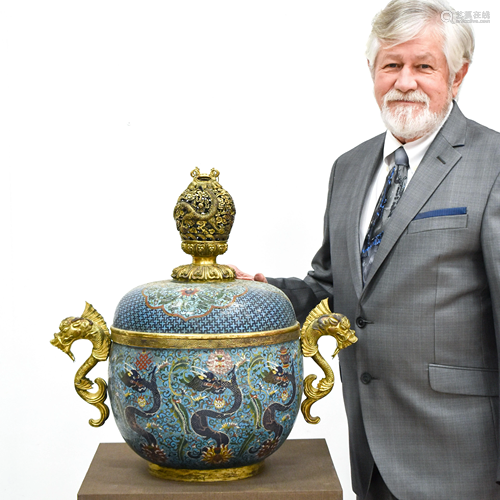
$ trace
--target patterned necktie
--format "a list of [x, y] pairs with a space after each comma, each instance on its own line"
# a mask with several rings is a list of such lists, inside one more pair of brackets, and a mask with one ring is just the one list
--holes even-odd
[[365, 283], [371, 266], [373, 262], [384, 232], [385, 225], [392, 214], [404, 191], [406, 184], [409, 166], [408, 156], [402, 146], [395, 151], [395, 164], [388, 174], [384, 187], [378, 201], [369, 226], [364, 242], [361, 253], [361, 259], [363, 280], [363, 284]]

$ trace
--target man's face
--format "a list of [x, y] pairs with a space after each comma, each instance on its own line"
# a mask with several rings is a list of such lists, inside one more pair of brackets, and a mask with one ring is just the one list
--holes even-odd
[[447, 62], [442, 49], [442, 38], [435, 30], [427, 29], [419, 37], [392, 47], [382, 45], [378, 53], [374, 67], [374, 91], [377, 102], [381, 110], [384, 121], [394, 135], [404, 142], [416, 139], [431, 131], [441, 122], [445, 115], [452, 98], [456, 96], [461, 82], [467, 70], [466, 65], [458, 73], [451, 85], [449, 81], [450, 76]]

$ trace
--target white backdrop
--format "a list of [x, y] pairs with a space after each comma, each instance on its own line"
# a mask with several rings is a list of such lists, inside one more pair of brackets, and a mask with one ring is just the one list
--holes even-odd
[[[218, 261], [234, 263], [245, 270], [275, 276], [304, 276], [322, 237], [322, 217], [330, 168], [337, 155], [382, 131], [363, 52], [372, 17], [387, 1], [361, 0], [351, 4], [320, 0], [191, 1], [17, 0], [0, 5], [1, 108], [0, 166], [2, 379], [0, 496], [4, 499], [38, 499], [65, 500], [75, 497], [99, 442], [122, 442], [112, 418], [100, 429], [92, 429], [87, 422], [97, 411], [78, 397], [73, 388], [73, 376], [90, 352], [90, 342], [75, 343], [76, 364], [48, 343], [63, 317], [82, 314], [86, 300], [92, 303], [111, 325], [116, 304], [127, 291], [140, 284], [169, 277], [172, 268], [190, 260], [182, 253], [172, 214], [178, 196], [190, 182], [190, 172], [196, 165], [204, 172], [219, 168], [221, 183], [234, 197], [237, 213], [228, 253]], [[475, 25], [477, 52], [459, 100], [465, 115], [495, 129], [500, 129], [498, 90], [498, 48], [500, 40], [500, 11], [493, 0], [461, 0], [453, 3], [458, 10], [489, 11], [491, 23]], [[350, 487], [346, 425], [339, 379], [332, 395], [312, 408], [323, 420], [315, 427], [298, 420], [292, 438], [326, 437], [347, 500], [355, 498]], [[91, 371], [91, 377], [106, 376], [106, 365]], [[333, 345], [324, 340], [323, 349], [333, 351]]]

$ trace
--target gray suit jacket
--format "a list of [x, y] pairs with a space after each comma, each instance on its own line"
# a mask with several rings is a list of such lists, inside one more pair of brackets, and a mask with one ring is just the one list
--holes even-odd
[[498, 363], [500, 294], [500, 135], [465, 118], [455, 103], [452, 112], [430, 147], [390, 219], [364, 289], [362, 285], [359, 240], [359, 219], [367, 189], [382, 158], [384, 134], [371, 139], [340, 157], [333, 167], [325, 218], [323, 245], [313, 259], [312, 270], [305, 279], [268, 279], [290, 296], [300, 321], [324, 297], [333, 297], [334, 310], [347, 316], [355, 326], [358, 343], [341, 352], [340, 363], [344, 398], [349, 427], [353, 490], [362, 497], [367, 490], [374, 460], [392, 493], [400, 500], [482, 500], [500, 498], [498, 459], [499, 425], [499, 390]]

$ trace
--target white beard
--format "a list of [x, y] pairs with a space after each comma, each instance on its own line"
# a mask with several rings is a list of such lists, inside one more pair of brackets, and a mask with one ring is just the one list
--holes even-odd
[[[404, 93], [395, 89], [390, 90], [385, 94], [383, 105], [381, 111], [382, 120], [389, 131], [396, 137], [402, 138], [407, 140], [419, 138], [437, 129], [445, 117], [452, 99], [451, 89], [450, 87], [447, 102], [441, 111], [434, 113], [429, 110], [429, 97], [422, 90], [411, 91]], [[396, 100], [412, 101], [425, 104], [423, 110], [421, 105], [402, 105], [389, 107], [388, 102]]]

